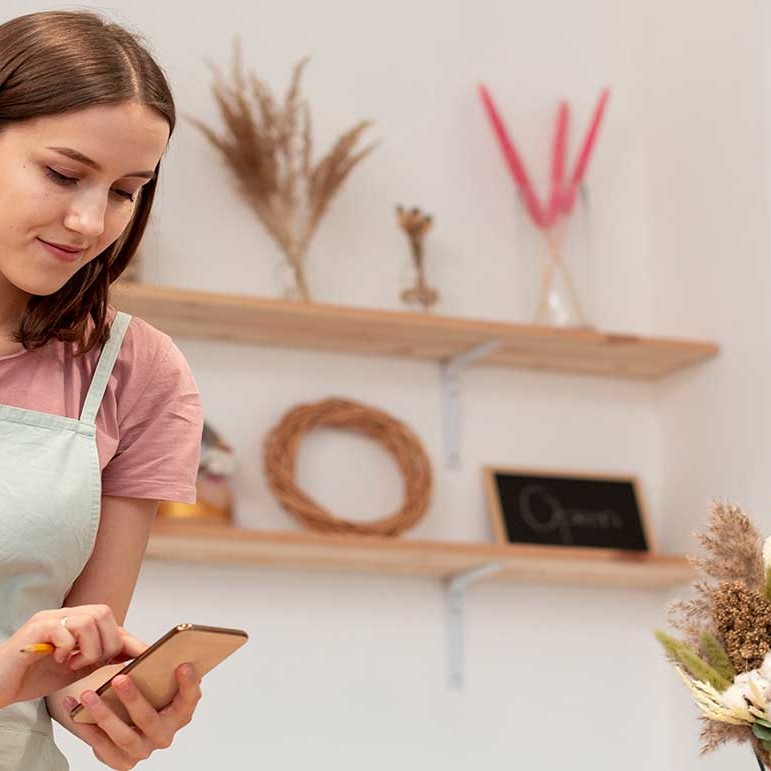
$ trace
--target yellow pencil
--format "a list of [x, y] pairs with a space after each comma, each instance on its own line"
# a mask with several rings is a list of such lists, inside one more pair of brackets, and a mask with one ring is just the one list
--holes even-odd
[[55, 646], [50, 643], [37, 643], [28, 645], [21, 649], [20, 648], [20, 652], [25, 653], [51, 653], [55, 650]]

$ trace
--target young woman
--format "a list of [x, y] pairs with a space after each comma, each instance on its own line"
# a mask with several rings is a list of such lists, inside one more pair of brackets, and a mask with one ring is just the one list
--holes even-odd
[[[143, 235], [154, 198], [162, 158], [175, 125], [174, 103], [164, 74], [135, 35], [89, 12], [48, 12], [23, 16], [0, 25], [0, 768], [4, 771], [60, 771], [69, 765], [52, 740], [51, 716], [88, 744], [99, 759], [112, 769], [130, 769], [158, 748], [168, 747], [176, 731], [190, 720], [200, 695], [198, 676], [183, 665], [176, 673], [180, 689], [171, 706], [156, 712], [126, 677], [113, 682], [134, 723], [125, 722], [76, 682], [108, 662], [132, 658], [148, 647], [122, 628], [159, 500], [194, 502], [203, 419], [199, 392], [185, 359], [169, 337], [139, 319], [117, 312], [109, 302], [109, 287], [127, 268]], [[68, 717], [74, 697], [85, 702], [98, 721], [97, 725], [74, 724]], [[26, 645], [49, 641], [56, 650], [50, 655], [21, 652]]]

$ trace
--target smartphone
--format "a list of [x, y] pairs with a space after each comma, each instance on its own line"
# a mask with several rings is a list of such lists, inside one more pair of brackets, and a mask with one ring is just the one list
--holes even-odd
[[[202, 677], [248, 641], [248, 635], [244, 630], [198, 625], [186, 623], [174, 627], [145, 651], [127, 664], [109, 665], [103, 669], [112, 669], [107, 680], [94, 690], [115, 713], [128, 724], [133, 724], [128, 712], [112, 687], [112, 679], [119, 674], [130, 675], [135, 685], [154, 707], [159, 710], [170, 704], [179, 689], [175, 674], [176, 668], [186, 662], [191, 663], [197, 675]], [[73, 721], [79, 723], [96, 723], [85, 705], [78, 704], [69, 713]]]

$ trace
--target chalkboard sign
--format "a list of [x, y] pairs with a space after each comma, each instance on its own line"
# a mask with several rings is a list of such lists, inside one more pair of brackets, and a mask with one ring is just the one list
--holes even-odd
[[653, 547], [636, 478], [611, 475], [596, 475], [525, 469], [484, 467], [486, 490], [497, 542], [635, 552], [649, 552]]

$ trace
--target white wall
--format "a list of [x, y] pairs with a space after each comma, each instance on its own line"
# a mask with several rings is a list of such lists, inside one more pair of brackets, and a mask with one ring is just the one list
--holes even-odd
[[[667, 543], [674, 550], [693, 548], [692, 532], [703, 525], [703, 513], [711, 498], [741, 503], [764, 533], [771, 533], [769, 414], [770, 381], [769, 352], [771, 265], [769, 258], [769, 66], [771, 18], [764, 2], [740, 2], [725, 6], [688, 0], [675, 4], [654, 2], [646, 7], [645, 27], [648, 43], [648, 144], [651, 155], [653, 211], [649, 259], [654, 284], [653, 312], [655, 330], [716, 339], [724, 347], [720, 359], [705, 367], [685, 373], [660, 384], [662, 489], [661, 498]], [[676, 683], [671, 688], [679, 740], [674, 745], [673, 768], [755, 768], [749, 749], [726, 749], [702, 762], [696, 759], [697, 736], [688, 694]]]
[[[514, 321], [530, 320], [537, 289], [537, 255], [474, 90], [479, 79], [489, 83], [539, 179], [544, 177], [556, 99], [567, 95], [574, 109], [573, 149], [603, 84], [614, 90], [590, 176], [592, 237], [579, 276], [596, 326], [606, 330], [717, 338], [725, 348], [721, 359], [658, 385], [479, 368], [464, 377], [464, 468], [455, 472], [443, 468], [437, 369], [427, 363], [179, 340], [201, 387], [208, 417], [239, 452], [238, 523], [249, 527], [295, 529], [269, 493], [261, 471], [261, 438], [296, 403], [338, 394], [368, 402], [408, 422], [422, 438], [436, 466], [436, 495], [427, 517], [408, 536], [463, 540], [490, 539], [479, 468], [487, 463], [639, 473], [662, 551], [689, 549], [688, 531], [700, 526], [710, 495], [740, 499], [759, 513], [766, 500], [763, 400], [769, 369], [759, 365], [767, 322], [763, 295], [769, 285], [766, 122], [759, 4], [745, 0], [730, 5], [599, 0], [526, 3], [305, 1], [191, 5], [131, 0], [102, 8], [146, 34], [171, 78], [180, 112], [220, 125], [203, 58], [228, 66], [233, 33], [242, 32], [248, 64], [283, 92], [294, 60], [313, 53], [305, 82], [321, 149], [362, 116], [375, 118], [382, 145], [351, 177], [312, 243], [310, 275], [318, 301], [398, 309], [408, 251], [392, 212], [396, 203], [421, 206], [437, 216], [428, 244], [431, 277], [443, 294], [442, 313]], [[386, 769], [431, 763], [450, 771], [470, 768], [597, 771], [695, 768], [696, 715], [652, 641], [651, 628], [662, 623], [665, 593], [491, 584], [474, 588], [468, 603], [468, 687], [460, 693], [447, 689], [443, 598], [439, 581], [146, 563], [127, 625], [149, 641], [180, 620], [245, 627], [252, 634], [250, 645], [208, 679], [196, 722], [144, 768], [273, 768]], [[212, 148], [182, 119], [166, 161], [154, 225], [146, 240], [146, 280], [175, 286], [276, 296], [281, 292], [281, 256], [236, 192]], [[389, 512], [398, 502], [400, 480], [386, 455], [365, 441], [322, 432], [303, 445], [299, 483], [344, 517], [374, 517]], [[74, 769], [100, 768], [86, 747], [62, 735]], [[11, 0], [2, 17], [51, 6]]]

